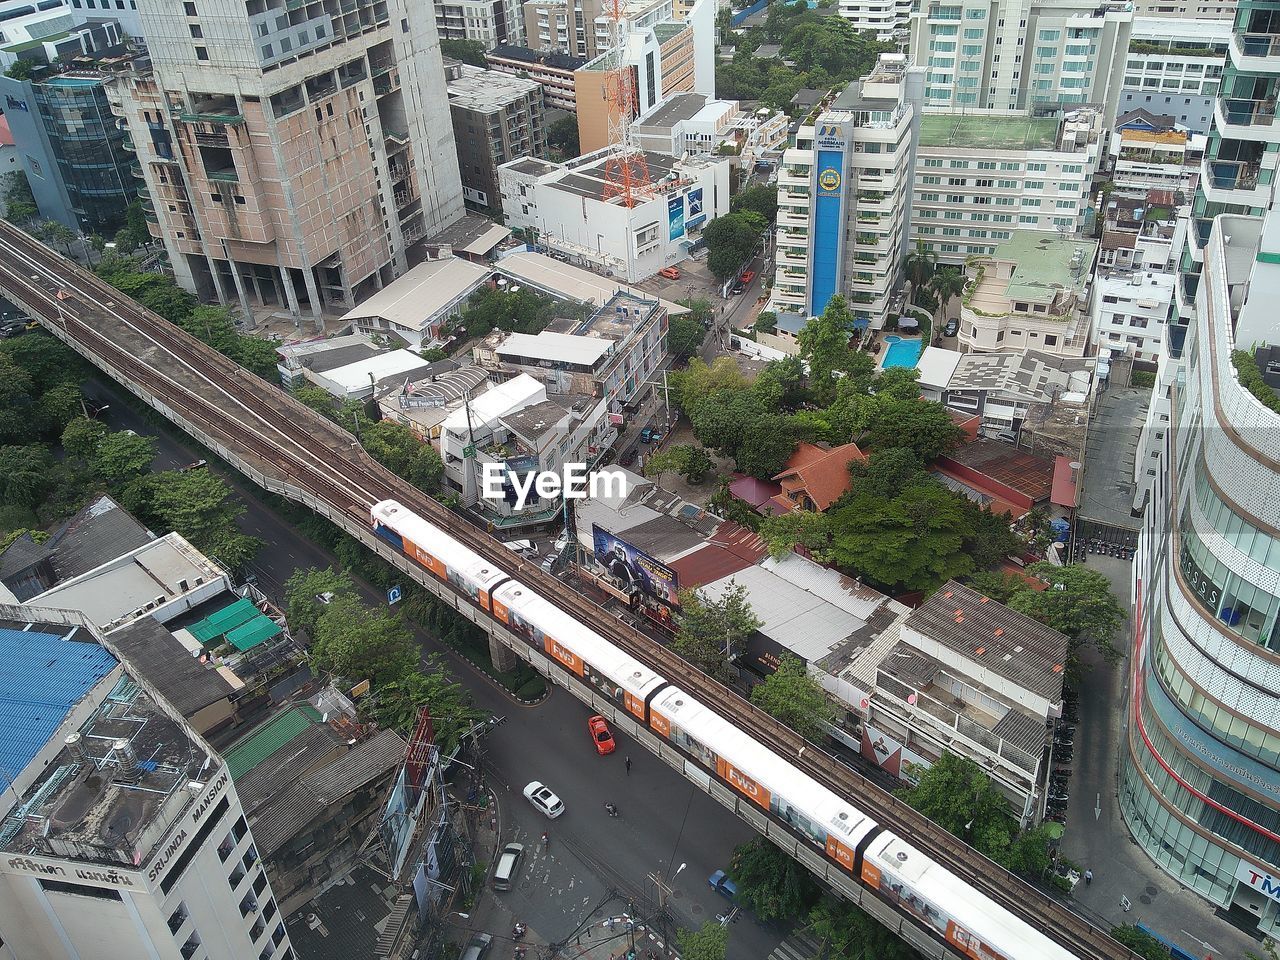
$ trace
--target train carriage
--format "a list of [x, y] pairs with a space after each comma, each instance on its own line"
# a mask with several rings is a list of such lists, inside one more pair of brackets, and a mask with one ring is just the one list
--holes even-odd
[[510, 581], [497, 589], [493, 596], [493, 613], [498, 619], [572, 673], [620, 703], [632, 715], [643, 723], [646, 717], [646, 702], [650, 695], [665, 684], [662, 677], [565, 612], [517, 581]]

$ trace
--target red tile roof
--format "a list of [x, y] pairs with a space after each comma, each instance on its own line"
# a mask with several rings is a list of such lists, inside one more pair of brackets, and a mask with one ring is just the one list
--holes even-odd
[[852, 482], [848, 467], [853, 461], [866, 462], [866, 456], [855, 443], [848, 443], [830, 450], [826, 450], [809, 443], [801, 443], [791, 457], [785, 470], [772, 479], [783, 482], [784, 489], [802, 488], [813, 503], [815, 509], [821, 513], [850, 488]]
[[1076, 470], [1072, 466], [1073, 461], [1069, 457], [1063, 456], [1055, 457], [1050, 501], [1055, 505], [1071, 509], [1076, 508], [1078, 490], [1075, 476]]
[[743, 475], [736, 475], [728, 487], [731, 495], [758, 510], [779, 493], [779, 486], [776, 482], [759, 480], [755, 478]]
[[1023, 451], [1012, 445], [994, 440], [980, 439], [974, 442], [962, 445], [937, 460], [936, 467], [992, 493], [997, 497], [1028, 509], [1034, 504], [1048, 499], [1051, 493], [1054, 469], [1053, 460]]

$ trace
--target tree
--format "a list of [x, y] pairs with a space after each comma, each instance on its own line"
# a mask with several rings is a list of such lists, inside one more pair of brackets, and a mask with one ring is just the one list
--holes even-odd
[[360, 435], [361, 443], [373, 457], [393, 472], [413, 483], [426, 492], [431, 493], [438, 489], [443, 470], [442, 461], [431, 445], [421, 442], [405, 425], [385, 420], [362, 426]]
[[680, 598], [679, 631], [671, 647], [681, 656], [710, 676], [724, 680], [731, 678], [731, 663], [740, 653], [742, 644], [762, 623], [751, 608], [744, 586], [732, 582], [719, 599], [704, 599], [692, 591], [683, 591]]
[[699, 358], [692, 359], [686, 369], [669, 375], [669, 385], [673, 390], [679, 404], [687, 413], [691, 407], [706, 397], [721, 391], [741, 391], [747, 388], [748, 384], [733, 357], [722, 356], [716, 358], [709, 366]]
[[678, 931], [677, 938], [680, 956], [686, 960], [725, 960], [727, 947], [728, 930], [726, 926], [714, 921], [706, 921], [698, 931], [692, 931], [682, 928]]
[[922, 814], [957, 837], [966, 840], [981, 853], [1002, 864], [1007, 861], [1015, 825], [1011, 817], [1008, 802], [984, 771], [971, 759], [949, 752], [944, 752], [929, 769], [920, 771], [917, 784], [901, 792], [900, 797]]
[[112, 484], [123, 484], [147, 472], [155, 457], [155, 440], [125, 431], [116, 431], [103, 436], [98, 443], [89, 464], [94, 471]]
[[177, 325], [196, 338], [219, 352], [229, 356], [236, 350], [238, 337], [234, 319], [229, 309], [223, 306], [205, 305], [198, 305], [174, 320]]
[[47, 449], [40, 445], [10, 445], [0, 446], [0, 503], [21, 505], [30, 508], [41, 502], [50, 488], [50, 472], [53, 465], [52, 458]]
[[753, 418], [734, 455], [735, 462], [741, 471], [759, 479], [770, 479], [783, 470], [796, 447], [797, 441], [791, 422], [787, 417], [776, 414], [766, 414]]
[[830, 525], [825, 514], [798, 509], [785, 513], [768, 517], [762, 521], [758, 532], [774, 559], [780, 559], [789, 553], [797, 546], [802, 546], [819, 556], [828, 543], [830, 535]]
[[244, 507], [233, 499], [231, 488], [223, 479], [205, 469], [185, 472], [164, 471], [138, 477], [126, 485], [121, 494], [122, 504], [154, 529], [175, 530], [202, 550], [213, 553], [216, 546], [230, 546], [242, 549], [249, 544], [233, 539], [237, 532], [235, 521], [244, 511]]
[[416, 670], [420, 654], [412, 636], [399, 617], [367, 608], [353, 595], [340, 595], [332, 600], [320, 614], [313, 632], [312, 656], [320, 668], [350, 680], [368, 678], [376, 686], [399, 679]]
[[[1049, 588], [1038, 592], [1027, 583], [1009, 598], [1007, 605], [1068, 636], [1073, 642], [1071, 648], [1072, 661], [1077, 661], [1079, 647], [1093, 645], [1108, 662], [1115, 662], [1121, 655], [1114, 642], [1118, 633], [1127, 621], [1127, 615], [1110, 589], [1110, 583], [1105, 576], [1082, 565], [1056, 566], [1047, 562], [1038, 562], [1026, 568], [1026, 573], [1047, 583]], [[1078, 661], [1072, 668], [1078, 670]]]
[[86, 465], [96, 457], [98, 446], [108, 433], [107, 427], [99, 421], [82, 416], [73, 419], [67, 423], [61, 435], [61, 444], [66, 455], [73, 460]]
[[936, 324], [945, 317], [947, 306], [953, 297], [961, 295], [964, 289], [965, 281], [964, 276], [958, 268], [952, 267], [945, 267], [937, 271], [930, 280], [930, 289], [938, 301], [937, 312], [934, 319]]
[[777, 198], [778, 190], [776, 185], [756, 185], [747, 188], [731, 199], [730, 212], [745, 210], [758, 214], [769, 224], [775, 223], [777, 216]]
[[911, 284], [912, 292], [924, 288], [937, 269], [938, 255], [924, 239], [918, 239], [914, 251], [906, 256], [904, 263], [904, 269]]
[[675, 445], [663, 451], [650, 455], [645, 462], [645, 475], [660, 477], [664, 472], [672, 471], [683, 474], [690, 483], [701, 484], [714, 465], [703, 447], [688, 445]]
[[16, 224], [25, 224], [38, 216], [39, 211], [25, 172], [18, 170], [6, 174], [4, 179], [3, 196], [7, 219]]
[[1021, 577], [1014, 574], [1003, 573], [996, 571], [983, 570], [974, 574], [968, 581], [969, 586], [975, 591], [1000, 603], [1006, 603], [1025, 583]]
[[751, 690], [751, 702], [809, 740], [820, 743], [826, 736], [826, 725], [834, 719], [835, 713], [821, 685], [809, 675], [803, 663], [796, 657], [788, 655], [783, 657], [776, 671]]
[[767, 226], [765, 219], [752, 211], [743, 210], [737, 213], [731, 213], [712, 220], [702, 231], [708, 250], [707, 267], [718, 280], [724, 281], [735, 275], [755, 251]]
[[49, 219], [40, 221], [29, 228], [29, 232], [48, 246], [60, 246], [66, 254], [70, 256], [70, 246], [76, 238], [76, 233], [58, 221]]
[[25, 59], [16, 59], [5, 71], [6, 76], [19, 81], [26, 81], [30, 80], [35, 71], [36, 64], [33, 61]]
[[335, 596], [356, 596], [356, 587], [350, 575], [346, 572], [332, 567], [322, 569], [314, 568], [296, 570], [285, 583], [286, 616], [291, 627], [305, 629], [308, 633], [313, 632], [317, 621], [328, 605], [317, 598], [329, 593]]
[[682, 314], [670, 317], [667, 338], [667, 347], [673, 358], [678, 361], [686, 360], [697, 354], [706, 337], [706, 330], [700, 322], [689, 314]]
[[909, 446], [923, 463], [929, 463], [958, 445], [963, 437], [963, 431], [957, 426], [945, 407], [940, 404], [921, 399], [901, 399], [877, 396], [867, 427], [869, 444], [874, 447]]
[[1008, 513], [994, 513], [988, 506], [967, 502], [967, 510], [973, 534], [968, 541], [968, 549], [976, 567], [982, 570], [995, 566], [1019, 550], [1022, 541], [1011, 531]]
[[806, 914], [819, 898], [821, 890], [806, 869], [764, 837], [757, 837], [736, 847], [731, 858], [730, 873], [738, 889], [735, 901], [752, 912], [762, 921], [793, 921]]
[[1169, 949], [1152, 935], [1140, 929], [1135, 925], [1121, 925], [1112, 928], [1110, 932], [1112, 938], [1145, 960], [1168, 960], [1170, 953]]
[[547, 130], [548, 144], [567, 158], [575, 158], [581, 154], [577, 117], [570, 115], [558, 119], [549, 124]]
[[826, 950], [825, 956], [830, 960], [917, 960], [918, 956], [905, 942], [856, 906], [831, 896], [824, 896], [809, 913], [807, 930]]
[[374, 690], [369, 713], [382, 727], [396, 730], [406, 737], [413, 734], [421, 708], [426, 707], [430, 712], [436, 744], [444, 755], [450, 753], [471, 725], [484, 717], [483, 713], [472, 706], [470, 694], [462, 685], [449, 679], [446, 662], [437, 654], [432, 654], [424, 669], [408, 672], [399, 677], [383, 683]]
[[42, 435], [59, 435], [65, 426], [81, 413], [81, 404], [82, 394], [79, 386], [72, 383], [60, 383], [49, 388], [39, 397], [36, 408], [37, 426]]
[[326, 391], [321, 388], [309, 385], [305, 385], [295, 388], [294, 393], [295, 399], [319, 413], [327, 417], [333, 418], [334, 412], [334, 397]]
[[449, 57], [474, 66], [487, 69], [488, 65], [485, 56], [485, 48], [483, 43], [477, 40], [455, 39], [442, 39], [440, 42], [441, 52], [444, 57]]
[[275, 343], [260, 337], [238, 334], [234, 349], [230, 355], [234, 359], [245, 369], [272, 384], [279, 385], [278, 356]]
[[850, 346], [850, 339], [854, 326], [854, 319], [843, 296], [837, 295], [830, 299], [821, 316], [809, 319], [796, 338], [800, 356], [808, 364], [810, 385], [816, 400], [824, 405], [833, 397], [835, 373], [846, 371], [855, 352]]

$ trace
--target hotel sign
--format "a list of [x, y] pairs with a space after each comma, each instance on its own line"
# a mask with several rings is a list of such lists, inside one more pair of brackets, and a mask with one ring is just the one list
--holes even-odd
[[68, 860], [53, 860], [36, 856], [20, 856], [1, 861], [3, 872], [15, 872], [49, 879], [98, 887], [108, 887], [120, 889], [146, 888], [142, 878], [138, 873], [120, 871], [111, 867], [87, 864], [79, 866]]

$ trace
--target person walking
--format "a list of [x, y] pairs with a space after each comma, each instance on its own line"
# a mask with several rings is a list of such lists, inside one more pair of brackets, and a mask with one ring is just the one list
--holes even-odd
[[629, 775], [632, 764], [631, 758], [629, 756], [625, 756], [624, 764], [626, 771], [627, 775]]
[[1091, 885], [1093, 874], [1091, 869], [1087, 869], [1084, 874], [1084, 878], [1087, 886]]

